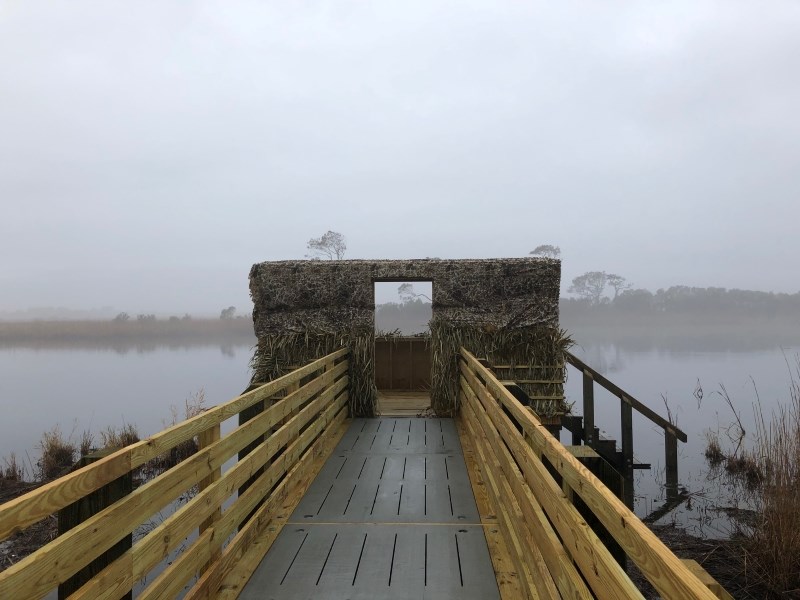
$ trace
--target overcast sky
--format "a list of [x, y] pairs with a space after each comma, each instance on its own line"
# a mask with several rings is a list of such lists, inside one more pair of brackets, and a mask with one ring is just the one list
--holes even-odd
[[542, 242], [561, 246], [564, 284], [587, 270], [607, 270], [653, 290], [678, 284], [800, 291], [800, 5], [797, 1], [543, 2], [462, 1], [344, 2], [0, 1], [0, 311], [41, 305], [80, 308], [108, 305], [131, 312], [218, 312], [222, 306], [250, 307], [247, 275], [252, 262], [304, 257], [306, 241], [332, 228], [347, 236], [349, 258], [522, 257]]

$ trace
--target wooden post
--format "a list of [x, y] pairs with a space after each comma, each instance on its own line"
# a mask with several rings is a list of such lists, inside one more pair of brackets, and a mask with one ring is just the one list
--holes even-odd
[[583, 414], [584, 442], [586, 445], [593, 446], [597, 440], [595, 438], [595, 422], [594, 399], [594, 388], [593, 390], [594, 381], [592, 375], [588, 370], [584, 370], [583, 375]]
[[[265, 407], [265, 403], [263, 400], [256, 403], [239, 413], [238, 418], [238, 425], [242, 425], [264, 411]], [[258, 436], [254, 441], [239, 451], [238, 456], [239, 461], [243, 460], [252, 450], [264, 441], [264, 436]], [[263, 467], [255, 472], [253, 476], [244, 483], [238, 490], [238, 495], [241, 496], [263, 472]], [[266, 382], [258, 382], [250, 385], [242, 394], [249, 392], [263, 385]], [[238, 525], [240, 529], [250, 518], [255, 512], [260, 504]]]
[[[299, 390], [301, 386], [305, 385], [309, 380], [314, 378], [317, 374], [309, 376], [310, 379], [302, 378], [297, 382], [291, 384], [287, 386], [286, 391], [286, 396], [287, 396]], [[302, 405], [293, 410], [289, 413], [284, 421], [284, 423], [288, 422], [298, 414], [302, 409]]]
[[678, 494], [678, 467], [677, 444], [677, 439], [675, 435], [666, 429], [664, 430], [665, 442], [666, 485], [667, 499], [670, 500], [676, 498]]
[[[133, 488], [132, 472], [123, 475], [58, 512], [58, 535], [63, 534], [132, 492]], [[116, 544], [66, 581], [58, 586], [58, 600], [66, 599], [93, 577], [132, 547], [132, 533], [130, 532]], [[116, 451], [116, 449], [103, 449], [82, 457], [74, 470], [95, 462]], [[132, 600], [132, 590], [120, 597], [124, 600]]]
[[634, 472], [633, 463], [634, 459], [633, 446], [633, 437], [632, 406], [620, 397], [621, 421], [621, 433], [622, 461], [621, 470], [623, 477], [623, 500], [628, 508], [633, 510], [634, 496]]
[[414, 367], [413, 354], [413, 343], [411, 339], [407, 340], [409, 353], [408, 351], [409, 371], [409, 381], [408, 388], [414, 390], [414, 372], [413, 365]]
[[394, 390], [395, 388], [393, 375], [394, 353], [394, 348], [395, 342], [391, 337], [388, 344], [389, 352], [389, 389]]
[[[218, 424], [200, 433], [198, 437], [198, 449], [201, 450], [220, 440], [220, 425]], [[221, 506], [217, 506], [214, 512], [205, 520], [199, 525], [199, 534], [201, 534], [221, 518]], [[200, 491], [205, 489], [221, 478], [221, 467], [219, 467], [207, 477], [200, 481], [198, 487]], [[218, 548], [211, 556], [209, 562], [201, 568], [201, 573], [205, 571], [209, 565], [220, 557], [222, 548]]]

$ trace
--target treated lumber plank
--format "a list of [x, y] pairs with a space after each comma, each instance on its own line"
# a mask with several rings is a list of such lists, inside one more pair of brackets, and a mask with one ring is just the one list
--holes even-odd
[[344, 348], [263, 385], [137, 443], [124, 448], [95, 463], [42, 486], [0, 506], [0, 541], [52, 514], [185, 441], [237, 414], [248, 407], [279, 392], [300, 379], [322, 369], [327, 365], [345, 356], [348, 351]]
[[309, 464], [298, 470], [295, 475], [296, 483], [288, 490], [283, 503], [275, 510], [281, 514], [272, 519], [268, 527], [260, 527], [257, 535], [241, 557], [233, 563], [232, 567], [222, 580], [216, 598], [218, 600], [235, 599], [247, 583], [274, 542], [308, 488], [343, 435], [349, 424], [342, 419], [338, 423], [338, 427], [330, 429], [330, 433], [317, 450], [312, 450], [305, 459]]
[[[286, 520], [291, 511], [287, 512], [277, 505], [290, 493], [289, 485], [292, 480], [302, 476], [307, 470], [305, 462], [309, 456], [315, 456], [326, 448], [332, 449], [330, 442], [331, 437], [341, 436], [346, 418], [346, 393], [333, 405], [326, 410], [326, 415], [335, 409], [336, 413], [330, 419], [323, 417], [310, 428], [287, 449], [287, 468], [272, 469], [274, 465], [254, 483], [255, 489], [249, 487], [242, 499], [249, 513], [261, 499], [259, 491], [272, 486], [278, 478], [276, 474], [282, 471], [288, 473], [284, 482], [269, 495], [259, 510], [278, 512], [279, 507], [281, 515], [273, 516], [273, 520]], [[238, 524], [238, 516], [227, 514], [227, 518], [217, 523], [215, 528], [204, 533], [209, 535], [194, 542], [198, 549], [195, 553], [186, 552], [180, 556], [145, 589], [139, 598], [145, 600], [174, 598], [178, 593], [198, 570], [206, 553], [219, 549]], [[203, 575], [188, 593], [187, 598], [198, 592], [196, 588], [204, 581], [217, 580], [213, 577]], [[221, 554], [204, 573], [219, 568], [223, 555]]]
[[[475, 442], [476, 452], [483, 471], [486, 475], [490, 497], [498, 509], [499, 524], [520, 577], [523, 582], [526, 596], [533, 599], [545, 599], [558, 598], [559, 594], [538, 549], [530, 545], [525, 538], [529, 537], [522, 513], [513, 495], [504, 483], [501, 469], [495, 461], [491, 451], [491, 443], [486, 437], [471, 406], [462, 404], [467, 429]], [[493, 440], [494, 443], [503, 443], [498, 440]]]
[[[271, 495], [270, 500], [262, 505], [244, 527], [237, 534], [224, 550], [222, 557], [207, 570], [184, 598], [184, 600], [211, 600], [216, 598], [219, 592], [223, 581], [252, 544], [259, 539], [259, 535], [271, 521], [272, 517], [270, 511], [275, 508], [275, 504], [287, 498], [292, 490], [290, 484], [292, 478], [305, 476], [313, 465], [313, 461], [304, 461], [300, 460], [295, 466], [293, 470]], [[343, 423], [346, 415], [348, 398], [346, 393], [343, 398], [342, 407], [335, 418], [337, 423]], [[271, 544], [274, 540], [274, 536], [263, 542]], [[288, 517], [292, 512], [281, 511], [284, 516]], [[335, 447], [335, 443], [329, 447]]]
[[655, 535], [644, 523], [595, 476], [574, 457], [513, 397], [471, 353], [462, 348], [461, 354], [473, 372], [486, 382], [486, 388], [513, 416], [537, 448], [550, 462], [569, 485], [581, 498], [661, 595], [670, 598], [696, 598], [710, 600], [716, 598], [703, 584]]
[[[569, 598], [590, 600], [592, 595], [574, 565], [572, 557], [568, 554], [552, 527], [543, 509], [526, 483], [512, 456], [501, 439], [501, 434], [495, 427], [490, 418], [466, 380], [462, 377], [460, 381], [463, 396], [472, 411], [476, 416], [486, 435], [490, 433], [497, 437], [497, 443], [490, 446], [495, 458], [495, 464], [501, 468], [507, 482], [522, 511], [526, 522], [530, 524], [529, 531], [533, 540], [531, 545], [541, 556], [561, 595]], [[525, 442], [518, 433], [520, 444]]]
[[681, 441], [686, 443], [688, 438], [685, 433], [670, 422], [641, 402], [628, 394], [600, 373], [588, 366], [574, 355], [569, 352], [565, 352], [568, 362], [580, 371], [589, 376], [597, 383], [616, 396], [623, 402], [629, 405], [651, 421], [676, 437]]
[[692, 559], [682, 558], [681, 561], [721, 600], [733, 600], [733, 596], [722, 587], [720, 583], [715, 580], [696, 560]]
[[[40, 597], [53, 587], [90, 562], [118, 540], [120, 535], [133, 530], [137, 525], [201, 479], [209, 476], [231, 456], [259, 435], [258, 422], [269, 422], [270, 410], [279, 416], [305, 400], [304, 396], [311, 394], [310, 389], [297, 391], [292, 400], [275, 405], [254, 419], [245, 423], [229, 435], [192, 456], [153, 480], [142, 486], [122, 500], [100, 512], [0, 574], [0, 597], [5, 597], [6, 590], [10, 597]], [[330, 373], [330, 375], [347, 366], [345, 362]], [[346, 377], [340, 380], [337, 385], [347, 385]]]
[[[198, 436], [198, 449], [202, 450], [220, 440], [221, 436], [221, 425], [216, 425]], [[212, 525], [221, 518], [221, 502], [214, 502], [212, 505], [216, 507], [206, 519], [200, 523], [198, 534], [201, 534]], [[211, 486], [216, 482], [220, 480], [222, 475], [221, 466], [216, 468], [211, 475], [201, 480], [198, 485], [198, 489], [200, 493]], [[209, 558], [217, 558], [213, 556]]]
[[[184, 539], [199, 522], [215, 512], [220, 504], [238, 489], [242, 482], [248, 480], [281, 448], [296, 438], [301, 428], [317, 416], [317, 422], [301, 436], [301, 441], [307, 444], [326, 422], [326, 411], [318, 418], [319, 409], [329, 403], [338, 394], [346, 389], [348, 380], [345, 376], [256, 448], [241, 461], [228, 470], [222, 478], [201, 492], [138, 542], [127, 554], [126, 561], [111, 565], [81, 589], [74, 599], [79, 600], [86, 598], [113, 598], [120, 589], [129, 588], [139, 579], [144, 576]], [[259, 500], [255, 494], [238, 497], [235, 503], [213, 524], [218, 537], [222, 529], [228, 534], [235, 528], [234, 516], [241, 516], [253, 509]], [[288, 470], [300, 454], [291, 447], [285, 451], [261, 477], [262, 481], [274, 482]], [[212, 545], [216, 550], [221, 544], [224, 537]], [[342, 399], [333, 404], [341, 408]], [[197, 548], [196, 542], [188, 551]]]
[[[497, 404], [492, 397], [491, 401], [483, 404], [512, 453], [537, 501], [541, 504], [595, 595], [601, 599], [615, 600], [619, 598], [643, 598], [605, 546], [580, 515], [575, 507], [569, 503], [563, 491], [556, 483], [542, 462], [538, 460], [505, 415], [501, 413]], [[466, 365], [462, 362], [462, 372], [469, 387], [476, 393], [484, 396], [481, 401], [485, 400], [486, 390]]]
[[[72, 505], [60, 511], [58, 515], [58, 534], [60, 535], [132, 492], [133, 488], [133, 480], [132, 473], [128, 474], [96, 491]], [[133, 545], [133, 534], [127, 534], [120, 541], [57, 587], [59, 600], [67, 598], [104, 568], [120, 557]], [[104, 449], [82, 457], [79, 463], [81, 467], [100, 459], [114, 451], [114, 449]], [[131, 600], [132, 596], [129, 592], [117, 600]]]
[[496, 523], [493, 527], [484, 527], [484, 533], [489, 550], [501, 600], [519, 600], [524, 594], [520, 581], [504, 539]]
[[474, 444], [464, 422], [462, 413], [456, 422], [469, 477], [483, 526], [484, 532], [500, 594], [502, 600], [517, 600], [525, 595], [521, 583], [502, 534], [499, 529], [497, 510], [489, 498], [480, 467], [475, 458]]
[[484, 478], [476, 460], [474, 447], [471, 438], [467, 435], [463, 419], [456, 419], [456, 424], [468, 474], [472, 487], [482, 524], [496, 526], [497, 524], [497, 519], [495, 507], [490, 502]]

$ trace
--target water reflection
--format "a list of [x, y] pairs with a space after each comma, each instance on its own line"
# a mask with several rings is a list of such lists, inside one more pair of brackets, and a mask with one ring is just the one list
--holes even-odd
[[253, 335], [247, 334], [239, 335], [235, 334], [227, 338], [220, 340], [218, 335], [212, 339], [197, 338], [181, 339], [159, 339], [133, 340], [129, 338], [54, 340], [42, 340], [8, 343], [0, 342], [0, 351], [7, 350], [58, 351], [68, 352], [79, 351], [112, 352], [121, 356], [132, 354], [146, 354], [163, 350], [176, 351], [189, 351], [196, 348], [218, 347], [221, 354], [227, 357], [235, 357], [237, 352], [244, 350], [251, 351], [256, 344], [256, 339]]
[[[725, 441], [731, 431], [731, 444], [739, 443], [732, 426], [747, 431], [743, 444], [751, 444], [757, 417], [753, 407], [759, 402], [764, 415], [768, 416], [790, 400], [790, 370], [800, 344], [800, 335], [786, 335], [779, 340], [771, 336], [705, 335], [698, 333], [679, 339], [658, 332], [639, 337], [624, 331], [595, 329], [571, 332], [576, 342], [574, 353], [659, 414], [666, 415], [665, 398], [677, 420], [677, 425], [687, 433], [688, 443], [679, 445], [679, 477], [685, 492], [677, 510], [670, 510], [664, 486], [664, 440], [661, 431], [642, 417], [634, 417], [634, 446], [636, 462], [651, 463], [652, 470], [636, 472], [635, 510], [642, 518], [651, 515], [659, 523], [679, 522], [697, 535], [708, 537], [727, 537], [736, 529], [731, 514], [741, 515], [751, 508], [725, 477], [710, 470], [704, 457], [709, 432], [719, 432]], [[610, 438], [619, 439], [619, 399], [595, 386], [596, 420]], [[582, 384], [580, 375], [571, 369], [564, 393], [578, 415], [582, 412]]]
[[204, 390], [207, 407], [232, 399], [246, 388], [250, 379], [251, 342], [240, 342], [201, 344], [136, 344], [105, 346], [96, 344], [54, 348], [41, 345], [34, 347], [0, 347], [0, 405], [13, 408], [13, 417], [0, 421], [0, 462], [13, 452], [27, 465], [34, 465], [40, 454], [37, 445], [43, 433], [58, 425], [66, 436], [79, 437], [84, 430], [97, 432], [111, 426], [134, 424], [142, 437], [163, 429], [165, 421], [169, 419], [171, 406], [183, 407], [185, 401], [200, 390]]
[[590, 347], [610, 344], [621, 350], [629, 352], [645, 352], [656, 351], [666, 354], [680, 354], [688, 352], [733, 352], [737, 353], [769, 350], [778, 347], [793, 347], [800, 344], [800, 333], [797, 322], [782, 322], [776, 320], [765, 322], [763, 328], [751, 324], [747, 327], [737, 328], [734, 323], [731, 327], [705, 327], [700, 324], [693, 325], [689, 323], [644, 327], [606, 326], [576, 322], [562, 322], [561, 326], [565, 328], [579, 346]]

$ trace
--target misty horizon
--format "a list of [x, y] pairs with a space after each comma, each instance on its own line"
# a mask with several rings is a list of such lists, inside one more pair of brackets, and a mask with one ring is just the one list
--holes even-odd
[[580, 3], [525, 4], [413, 2], [400, 4], [264, 5], [234, 1], [225, 5], [142, 3], [132, 6], [75, 2], [63, 6], [34, 0], [0, 8], [0, 195], [5, 209], [0, 224], [0, 312], [35, 306], [112, 307], [130, 312], [212, 314], [225, 306], [249, 307], [248, 272], [254, 262], [304, 258], [309, 240], [331, 229], [346, 236], [346, 258], [476, 258], [525, 256], [541, 243], [561, 246], [564, 287], [580, 273], [606, 269], [647, 290], [682, 285], [797, 292], [800, 279], [800, 238], [796, 234], [800, 188], [800, 84], [800, 8], [792, 1], [732, 4], [718, 0], [609, 6]]
[[[252, 301], [246, 306], [224, 305], [217, 309], [209, 307], [205, 310], [193, 313], [183, 309], [151, 311], [145, 310], [123, 310], [109, 305], [97, 307], [35, 306], [11, 309], [0, 309], [0, 321], [48, 320], [81, 320], [110, 319], [122, 312], [127, 312], [134, 318], [140, 314], [154, 314], [159, 320], [188, 315], [194, 318], [205, 319], [219, 318], [220, 311], [230, 306], [234, 306], [236, 317], [248, 316], [252, 311]], [[378, 282], [375, 287], [376, 306], [404, 303], [396, 291], [398, 282]], [[691, 289], [762, 294], [795, 296], [800, 295], [800, 291], [792, 293], [767, 290], [750, 290], [734, 288], [716, 288], [712, 286], [698, 286]], [[413, 282], [417, 293], [421, 295], [419, 299], [422, 303], [428, 304], [433, 293], [430, 282]], [[660, 287], [653, 291], [633, 286], [629, 289], [624, 290], [620, 293], [645, 291], [655, 295], [660, 291], [667, 291], [671, 289], [683, 289], [689, 287], [680, 285], [669, 288]], [[576, 301], [581, 299], [574, 293], [565, 292], [569, 284], [562, 281], [560, 301]], [[608, 300], [612, 299], [608, 296], [604, 297]]]

